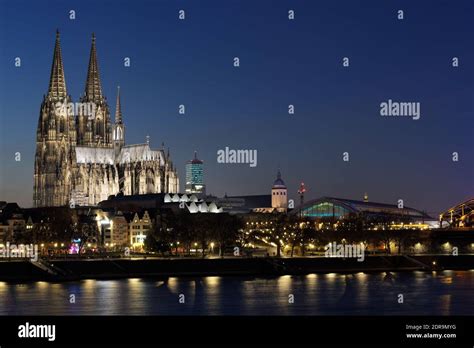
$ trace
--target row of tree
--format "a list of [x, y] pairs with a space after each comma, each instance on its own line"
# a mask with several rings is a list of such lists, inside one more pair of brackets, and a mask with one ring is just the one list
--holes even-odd
[[402, 220], [398, 217], [397, 223], [404, 223], [406, 228], [393, 229], [393, 217], [389, 216], [368, 219], [366, 216], [353, 214], [343, 220], [325, 219], [316, 221], [295, 215], [278, 214], [277, 215], [270, 214], [260, 219], [257, 225], [248, 227], [247, 240], [256, 243], [264, 241], [276, 248], [276, 256], [282, 256], [282, 247], [286, 246], [290, 248], [289, 255], [293, 257], [297, 249], [299, 255], [305, 256], [310, 244], [312, 249], [322, 251], [326, 245], [332, 242], [352, 244], [363, 243], [366, 249], [381, 250], [389, 254], [394, 253], [393, 247], [397, 248], [396, 252], [400, 254], [410, 245], [417, 243], [425, 238], [424, 234], [418, 229], [409, 228], [409, 219]]
[[[388, 253], [402, 253], [407, 246], [412, 245], [424, 238], [420, 230], [404, 229], [391, 229], [392, 217], [388, 216], [369, 219], [361, 215], [352, 215], [342, 220], [311, 220], [295, 215], [278, 213], [274, 214], [259, 214], [243, 217], [223, 213], [219, 214], [191, 214], [184, 210], [177, 212], [159, 210], [154, 218], [154, 223], [145, 240], [145, 251], [159, 252], [163, 255], [190, 254], [198, 250], [203, 257], [213, 249], [214, 254], [223, 256], [225, 252], [237, 247], [241, 250], [255, 246], [265, 248], [273, 247], [277, 256], [281, 256], [283, 248], [291, 256], [298, 255], [305, 256], [309, 250], [320, 251], [330, 242], [347, 243], [363, 243], [367, 249], [381, 249]], [[79, 216], [75, 211], [65, 208], [46, 209], [41, 219], [34, 224], [33, 228], [17, 236], [16, 243], [61, 242], [67, 245], [74, 239], [80, 239], [83, 245], [87, 242], [97, 243], [100, 238], [94, 216]], [[408, 224], [409, 220], [401, 221], [399, 216], [397, 222]]]
[[324, 220], [320, 221], [309, 220], [296, 215], [280, 214], [260, 214], [255, 216], [254, 225], [250, 222], [245, 223], [242, 217], [226, 214], [192, 214], [182, 211], [176, 214], [157, 215], [153, 228], [148, 235], [145, 241], [145, 250], [159, 252], [165, 255], [195, 252], [199, 251], [203, 257], [215, 246], [218, 255], [223, 256], [226, 250], [237, 246], [241, 250], [252, 247], [275, 248], [275, 256], [281, 256], [284, 247], [289, 256], [301, 255], [305, 256], [309, 250], [314, 251], [322, 251], [327, 244], [332, 242], [354, 244], [363, 243], [366, 249], [381, 250], [389, 254], [394, 252], [402, 253], [406, 247], [422, 240], [423, 236], [420, 230], [410, 229], [408, 223], [404, 229], [392, 229], [392, 217], [376, 218], [369, 221], [366, 217], [359, 215], [352, 215], [343, 221]]
[[223, 256], [226, 248], [235, 246], [243, 226], [242, 219], [236, 216], [227, 214], [191, 214], [183, 210], [177, 213], [168, 212], [167, 214], [160, 214], [156, 217], [153, 229], [149, 232], [145, 241], [145, 249], [148, 251], [154, 251], [164, 253], [177, 254], [182, 251], [187, 254], [191, 254], [191, 249], [200, 250], [203, 258], [212, 246], [217, 249], [217, 254]]
[[[54, 242], [63, 243], [68, 246], [72, 240], [81, 240], [82, 245], [88, 242], [96, 243], [99, 239], [99, 233], [95, 219], [95, 215], [79, 215], [77, 211], [68, 207], [54, 207], [49, 208], [42, 208], [40, 213], [35, 216], [31, 229], [25, 229], [13, 236], [13, 242], [20, 244], [21, 243], [49, 243]], [[26, 219], [29, 215], [24, 214]]]

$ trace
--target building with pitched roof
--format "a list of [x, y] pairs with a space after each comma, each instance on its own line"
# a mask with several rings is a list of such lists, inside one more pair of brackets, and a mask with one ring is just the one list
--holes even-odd
[[35, 207], [64, 206], [93, 206], [113, 195], [137, 195], [157, 193], [176, 193], [179, 189], [179, 180], [177, 172], [170, 158], [169, 149], [166, 155], [163, 147], [159, 149], [151, 149], [148, 138], [144, 144], [125, 145], [125, 129], [121, 106], [120, 89], [118, 89], [114, 124], [111, 120], [108, 103], [102, 91], [97, 56], [96, 39], [93, 33], [85, 90], [76, 108], [67, 92], [59, 33], [57, 31], [48, 92], [43, 98], [37, 130], [34, 175], [34, 192], [33, 201]]

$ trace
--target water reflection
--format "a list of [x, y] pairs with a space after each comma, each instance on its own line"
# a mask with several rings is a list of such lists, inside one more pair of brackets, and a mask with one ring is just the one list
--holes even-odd
[[[474, 301], [471, 295], [474, 284], [474, 271], [437, 271], [397, 273], [391, 272], [344, 274], [311, 274], [303, 276], [289, 276], [258, 278], [252, 277], [172, 277], [159, 280], [145, 279], [105, 280], [87, 280], [63, 283], [36, 282], [21, 284], [0, 283], [0, 315], [186, 315], [395, 315], [471, 315], [474, 311]], [[404, 294], [404, 303], [400, 304], [397, 300], [399, 294]], [[185, 302], [179, 302], [180, 295], [184, 296]], [[71, 294], [76, 299], [71, 303]]]
[[168, 287], [172, 293], [178, 293], [178, 287], [179, 281], [178, 283], [178, 278], [173, 277], [169, 277], [167, 283]]

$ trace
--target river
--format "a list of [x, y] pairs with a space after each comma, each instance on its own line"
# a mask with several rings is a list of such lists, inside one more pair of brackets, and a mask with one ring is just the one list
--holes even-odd
[[465, 271], [414, 272], [337, 274], [311, 274], [303, 276], [255, 277], [171, 277], [165, 280], [152, 279], [86, 280], [60, 283], [34, 282], [19, 284], [0, 282], [0, 315], [472, 315], [474, 311], [474, 270]]

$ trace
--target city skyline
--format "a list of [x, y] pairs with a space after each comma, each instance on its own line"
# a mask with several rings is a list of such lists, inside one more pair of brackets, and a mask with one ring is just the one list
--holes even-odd
[[[472, 26], [468, 15], [473, 7], [462, 1], [458, 7], [421, 10], [421, 5], [402, 4], [408, 15], [404, 23], [396, 20], [396, 8], [376, 7], [364, 11], [349, 3], [336, 19], [330, 5], [295, 5], [296, 20], [288, 23], [286, 6], [281, 4], [270, 9], [261, 4], [224, 7], [211, 0], [214, 7], [206, 11], [191, 3], [182, 3], [188, 16], [183, 22], [178, 19], [178, 9], [168, 4], [145, 4], [156, 10], [147, 12], [144, 2], [139, 2], [130, 14], [128, 2], [116, 10], [110, 3], [100, 4], [90, 13], [91, 3], [76, 4], [77, 19], [69, 20], [69, 8], [59, 6], [47, 12], [40, 6], [26, 15], [25, 22], [37, 25], [42, 13], [52, 20], [47, 25], [44, 19], [32, 37], [27, 26], [16, 28], [7, 15], [19, 10], [16, 4], [4, 3], [1, 60], [4, 81], [1, 85], [1, 147], [0, 198], [28, 207], [32, 205], [35, 130], [42, 96], [47, 91], [56, 27], [60, 30], [67, 89], [74, 102], [78, 101], [85, 82], [91, 33], [95, 32], [104, 93], [112, 109], [116, 86], [120, 85], [124, 120], [127, 124], [127, 142], [144, 143], [143, 135], [149, 135], [152, 146], [156, 148], [164, 141], [171, 149], [184, 192], [185, 163], [196, 149], [205, 164], [207, 193], [218, 195], [269, 194], [276, 170], [280, 168], [288, 187], [289, 197], [297, 201], [297, 190], [301, 181], [307, 184], [307, 199], [328, 196], [361, 199], [366, 191], [370, 200], [395, 204], [398, 199], [404, 199], [406, 205], [435, 214], [472, 196], [473, 161], [468, 149], [472, 140], [473, 85], [473, 50], [467, 34]], [[401, 118], [385, 119], [379, 115], [379, 104], [387, 100], [418, 101], [421, 105], [421, 118], [415, 121]], [[227, 147], [239, 149], [257, 149], [259, 156], [258, 166], [217, 163], [216, 152]], [[94, 22], [109, 11], [116, 20], [134, 19], [128, 30], [108, 29], [108, 25]], [[372, 30], [380, 24], [387, 35], [411, 54], [407, 56], [387, 43], [371, 44], [381, 38]], [[338, 29], [336, 23], [354, 24], [353, 11], [369, 22], [354, 34]], [[326, 34], [314, 39], [317, 47], [305, 45], [308, 35], [323, 31], [325, 27], [341, 43], [335, 48]], [[237, 19], [230, 17], [231, 10], [239, 11], [239, 22], [247, 20], [258, 29], [253, 37], [250, 29], [232, 30]], [[224, 28], [218, 39], [210, 31], [216, 20]], [[350, 67], [342, 67], [342, 57], [350, 57]], [[452, 67], [451, 58], [459, 57], [460, 67]], [[22, 58], [22, 67], [14, 67], [14, 57]], [[186, 115], [180, 115], [177, 108], [182, 104], [186, 106]], [[131, 58], [131, 67], [123, 67], [124, 57]], [[240, 57], [241, 67], [233, 67], [234, 57]], [[295, 115], [288, 115], [289, 104], [295, 105]], [[453, 162], [451, 156], [459, 151], [459, 162]], [[342, 160], [345, 151], [351, 155], [348, 163]], [[279, 41], [269, 37], [273, 30], [279, 35]], [[444, 26], [438, 26], [440, 18], [447, 20]], [[21, 161], [15, 161], [16, 152], [21, 153]], [[16, 41], [10, 34], [15, 29]]]

